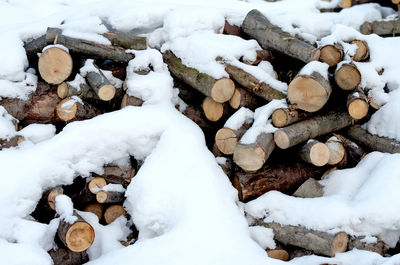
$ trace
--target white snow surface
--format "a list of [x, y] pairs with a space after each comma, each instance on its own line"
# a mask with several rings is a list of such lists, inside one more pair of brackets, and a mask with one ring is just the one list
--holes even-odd
[[252, 123], [254, 119], [254, 112], [249, 109], [245, 107], [242, 107], [229, 117], [229, 118], [225, 123], [224, 127], [229, 128], [233, 130], [237, 130], [241, 127], [246, 123]]
[[79, 218], [76, 218], [78, 217], [73, 215], [74, 211], [74, 209], [72, 201], [68, 196], [61, 194], [63, 195], [60, 195], [56, 196], [55, 201], [56, 201], [55, 206], [57, 214], [59, 215], [61, 219], [68, 223], [72, 224]]

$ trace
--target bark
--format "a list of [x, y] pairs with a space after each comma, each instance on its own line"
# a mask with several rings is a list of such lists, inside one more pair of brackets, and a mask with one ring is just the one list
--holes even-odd
[[123, 192], [111, 191], [99, 191], [98, 193], [97, 191], [96, 198], [97, 202], [102, 203], [118, 203], [123, 202], [125, 198], [125, 194]]
[[85, 251], [81, 252], [74, 252], [64, 248], [59, 247], [55, 250], [53, 249], [48, 252], [53, 261], [54, 265], [78, 265], [83, 264], [89, 261], [89, 259], [88, 255]]
[[323, 172], [321, 168], [314, 167], [304, 163], [292, 163], [288, 164], [277, 164], [265, 165], [262, 169], [257, 172], [253, 173], [236, 172], [232, 180], [234, 187], [239, 191], [239, 199], [243, 201], [248, 201], [256, 198], [271, 190], [277, 190], [284, 193], [291, 193], [297, 189], [301, 184], [309, 178], [321, 176]]
[[294, 197], [307, 198], [311, 198], [322, 197], [323, 195], [323, 186], [317, 181], [314, 178], [310, 178], [304, 182], [293, 194]]
[[348, 112], [352, 118], [357, 119], [355, 120], [361, 119], [367, 116], [369, 107], [368, 100], [364, 93], [359, 87], [355, 92], [348, 95], [347, 100], [347, 106]]
[[24, 46], [26, 53], [27, 57], [30, 58], [36, 58], [37, 60], [38, 54], [39, 53], [43, 52], [42, 51], [47, 45], [45, 37], [45, 35], [40, 36], [42, 37], [37, 38], [25, 43]]
[[218, 148], [223, 154], [228, 155], [233, 154], [235, 148], [238, 142], [245, 132], [249, 129], [250, 125], [251, 124], [244, 123], [239, 129], [235, 130], [228, 128], [224, 127], [217, 131], [215, 135], [215, 143]]
[[350, 237], [348, 248], [350, 250], [354, 250], [352, 249], [356, 248], [360, 250], [363, 250], [375, 252], [381, 255], [385, 254], [386, 250], [387, 252], [388, 247], [384, 242], [378, 239], [376, 243], [366, 243], [361, 241], [365, 238], [363, 237], [352, 237], [351, 239]]
[[353, 40], [349, 43], [357, 45], [357, 48], [355, 53], [353, 56], [353, 60], [356, 61], [364, 61], [368, 59], [369, 55], [369, 49], [368, 45], [365, 41], [359, 40]]
[[325, 144], [315, 140], [311, 140], [301, 147], [299, 151], [299, 155], [302, 159], [304, 161], [308, 163], [312, 164], [316, 166], [321, 167], [327, 164], [329, 160], [330, 156], [330, 150]]
[[232, 175], [233, 163], [232, 159], [224, 157], [218, 157], [220, 158], [224, 158], [224, 161], [222, 162], [217, 160], [218, 165], [221, 167], [225, 174], [226, 175], [227, 175], [230, 179]]
[[346, 63], [344, 64], [343, 64], [336, 70], [335, 75], [335, 80], [337, 85], [344, 90], [348, 91], [351, 90], [355, 89], [360, 84], [361, 80], [361, 74], [355, 65], [351, 63]]
[[223, 30], [223, 34], [230, 35], [238, 36], [239, 37], [243, 38], [243, 32], [240, 26], [230, 24], [226, 19], [225, 22]]
[[222, 78], [217, 80], [207, 74], [201, 73], [197, 70], [193, 68], [185, 66], [180, 59], [175, 56], [171, 51], [166, 51], [163, 55], [164, 60], [172, 74], [186, 83], [196, 89], [204, 95], [210, 97], [218, 103], [222, 103], [228, 101], [233, 95], [235, 87], [233, 81], [228, 78]]
[[340, 232], [335, 234], [331, 234], [324, 232], [312, 230], [306, 228], [301, 226], [281, 225], [277, 223], [265, 223], [261, 220], [257, 220], [257, 224], [265, 227], [273, 229], [274, 233], [274, 238], [278, 241], [284, 244], [287, 244], [304, 248], [308, 250], [312, 250], [314, 253], [332, 257], [337, 253], [346, 251], [348, 243], [348, 235], [344, 232]]
[[135, 36], [131, 34], [119, 32], [107, 32], [102, 34], [105, 38], [106, 38], [114, 45], [122, 47], [126, 49], [143, 50], [147, 49], [148, 45], [148, 41], [146, 37], [141, 37]]
[[351, 117], [347, 112], [343, 111], [335, 111], [323, 115], [319, 115], [296, 123], [280, 129], [275, 132], [274, 135], [275, 142], [281, 149], [285, 149], [314, 138], [349, 126], [353, 123], [353, 119]]
[[101, 177], [105, 179], [107, 183], [120, 184], [124, 186], [124, 187], [128, 186], [134, 176], [136, 172], [137, 171], [133, 168], [127, 169], [121, 169], [120, 167], [116, 166], [105, 166], [104, 168], [104, 172]]
[[374, 0], [342, 0], [341, 3], [342, 8], [349, 8], [355, 5], [358, 5], [368, 3], [373, 3], [378, 1]]
[[308, 113], [296, 110], [289, 108], [282, 108], [275, 110], [272, 115], [272, 122], [275, 127], [280, 128], [281, 128], [294, 123], [302, 120], [308, 117], [309, 115]]
[[327, 63], [330, 67], [335, 66], [343, 59], [343, 55], [344, 55], [342, 46], [338, 44], [335, 44], [331, 45], [326, 45], [321, 48], [320, 49], [320, 61], [323, 62]]
[[104, 214], [104, 219], [107, 224], [109, 224], [111, 223], [120, 216], [122, 215], [127, 216], [127, 214], [123, 206], [119, 205], [110, 205], [106, 210]]
[[74, 204], [81, 203], [91, 203], [96, 202], [96, 193], [103, 187], [107, 184], [104, 178], [100, 177], [94, 177], [90, 182], [86, 183], [83, 187], [79, 189], [79, 192], [71, 194], [71, 198]]
[[138, 107], [142, 106], [142, 105], [144, 101], [138, 97], [130, 96], [127, 94], [125, 94], [122, 99], [121, 104], [121, 109], [127, 106], [134, 106]]
[[92, 71], [88, 72], [86, 76], [86, 80], [89, 86], [95, 91], [99, 98], [105, 101], [109, 101], [109, 100], [113, 99], [116, 93], [116, 89], [104, 75], [100, 69], [95, 65], [93, 64], [97, 71]]
[[360, 28], [360, 32], [363, 34], [376, 34], [382, 36], [395, 36], [399, 34], [400, 34], [400, 20], [396, 19], [398, 20], [382, 21], [366, 22], [362, 24]]
[[292, 36], [277, 26], [270, 23], [270, 21], [257, 10], [254, 9], [248, 13], [242, 24], [243, 31], [251, 37], [257, 40], [264, 49], [272, 48], [283, 53], [307, 63], [308, 62], [319, 59], [320, 51], [312, 45], [304, 41]]
[[85, 83], [80, 84], [79, 89], [79, 90], [76, 88], [72, 86], [67, 82], [62, 82], [64, 83], [59, 84], [57, 88], [57, 95], [62, 99], [69, 97], [76, 96], [84, 100], [91, 100], [89, 99], [99, 100], [99, 98], [92, 88], [88, 85]]
[[0, 139], [0, 150], [4, 149], [18, 146], [19, 144], [25, 140], [26, 139], [22, 136], [17, 135], [9, 139]]
[[271, 50], [261, 49], [263, 50], [257, 50], [256, 52], [256, 56], [254, 60], [246, 60], [242, 59], [242, 62], [246, 64], [253, 65], [257, 65], [262, 61], [267, 61], [271, 62], [275, 60], [275, 56], [273, 54]]
[[62, 100], [57, 104], [56, 109], [56, 115], [58, 119], [63, 121], [70, 122], [79, 120], [90, 119], [102, 113], [99, 110], [93, 106], [86, 103], [79, 102], [71, 97], [69, 97]]
[[234, 109], [238, 109], [242, 107], [245, 107], [253, 110], [262, 105], [266, 102], [260, 98], [256, 98], [258, 97], [253, 96], [253, 94], [244, 89], [237, 87], [232, 97], [229, 101], [229, 105]]

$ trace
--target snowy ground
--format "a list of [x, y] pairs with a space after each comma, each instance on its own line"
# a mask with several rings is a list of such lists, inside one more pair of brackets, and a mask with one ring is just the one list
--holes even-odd
[[[128, 93], [142, 98], [145, 102], [143, 107], [130, 107], [85, 121], [71, 123], [57, 136], [53, 125], [31, 125], [20, 132], [27, 140], [19, 148], [0, 151], [0, 162], [2, 191], [0, 195], [0, 264], [52, 264], [47, 252], [51, 247], [58, 223], [57, 218], [48, 225], [33, 222], [30, 215], [45, 188], [71, 183], [76, 176], [89, 176], [90, 171], [100, 173], [104, 164], [113, 162], [124, 165], [129, 154], [145, 161], [127, 191], [126, 207], [139, 231], [139, 241], [126, 248], [117, 242], [126, 236], [126, 219], [122, 218], [107, 226], [101, 225], [93, 214], [80, 213], [96, 230], [95, 242], [88, 252], [92, 264], [230, 264], [279, 264], [283, 263], [268, 258], [263, 248], [274, 247], [271, 230], [257, 228], [249, 230], [243, 211], [255, 217], [262, 217], [285, 224], [301, 225], [324, 231], [342, 230], [355, 235], [378, 236], [394, 247], [400, 235], [400, 156], [375, 152], [368, 155], [356, 168], [336, 171], [321, 182], [325, 187], [325, 197], [312, 199], [295, 198], [276, 192], [271, 192], [245, 205], [238, 202], [237, 194], [205, 145], [204, 136], [198, 127], [174, 108], [177, 99], [171, 76], [162, 61], [160, 52], [155, 49], [136, 52], [136, 58], [129, 63], [128, 72], [148, 68], [150, 63], [155, 71], [136, 79], [128, 75]], [[152, 47], [162, 50], [170, 49], [186, 63], [216, 77], [227, 76], [221, 65], [215, 62], [215, 57], [220, 56], [236, 64], [241, 56], [251, 58], [258, 47], [257, 43], [219, 34], [226, 18], [231, 24], [240, 24], [249, 10], [256, 8], [285, 30], [311, 41], [323, 44], [350, 40], [356, 38], [367, 41], [371, 51], [371, 62], [357, 64], [363, 76], [361, 85], [370, 89], [375, 100], [387, 104], [376, 112], [366, 127], [370, 132], [400, 140], [400, 122], [398, 112], [400, 73], [400, 38], [381, 38], [377, 36], [364, 36], [355, 30], [365, 21], [377, 20], [392, 15], [394, 11], [371, 4], [353, 7], [338, 13], [320, 13], [316, 8], [330, 4], [313, 0], [288, 0], [272, 3], [256, 0], [241, 1], [229, 0], [107, 1], [79, 0], [0, 0], [0, 97], [26, 97], [34, 88], [37, 78], [32, 69], [27, 69], [27, 61], [22, 42], [42, 35], [48, 26], [62, 27], [65, 34], [107, 43], [98, 33], [106, 32], [106, 27], [143, 34], [148, 37]], [[291, 260], [292, 264], [400, 264], [400, 256], [384, 258], [375, 253], [356, 250], [330, 258], [312, 256]], [[264, 124], [273, 106], [269, 105], [251, 113], [243, 111], [242, 119], [254, 118], [260, 126], [252, 130], [272, 130]], [[10, 138], [16, 134], [9, 115], [0, 106], [0, 138]], [[268, 66], [252, 68], [253, 73], [283, 91], [288, 85], [274, 79]], [[354, 52], [354, 46], [344, 45], [348, 55]], [[376, 71], [386, 69], [381, 77]], [[284, 103], [274, 102], [276, 106]]]

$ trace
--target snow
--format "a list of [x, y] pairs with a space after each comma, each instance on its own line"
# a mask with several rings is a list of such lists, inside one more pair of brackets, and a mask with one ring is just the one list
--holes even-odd
[[0, 139], [9, 139], [13, 137], [15, 135], [16, 131], [15, 125], [14, 123], [16, 120], [10, 115], [7, 112], [4, 108], [5, 107], [0, 106]]
[[72, 201], [70, 200], [72, 199], [67, 196], [62, 194], [63, 195], [60, 195], [56, 196], [55, 201], [56, 201], [55, 206], [57, 214], [59, 215], [61, 219], [68, 223], [72, 224], [78, 219], [77, 216], [74, 216], [73, 213], [74, 210]]
[[107, 191], [124, 192], [125, 192], [125, 188], [120, 184], [113, 184], [111, 183], [101, 188], [103, 189], [100, 190]]
[[259, 244], [261, 248], [266, 249], [274, 249], [276, 248], [276, 244], [274, 240], [273, 241], [274, 235], [273, 230], [269, 228], [266, 228], [262, 226], [250, 226], [249, 229], [251, 238]]
[[313, 72], [317, 72], [318, 73], [324, 78], [327, 80], [328, 80], [328, 70], [329, 66], [328, 64], [317, 61], [312, 61], [304, 66], [300, 71], [298, 75], [310, 76]]
[[69, 49], [63, 45], [59, 44], [55, 44], [53, 45], [47, 45], [47, 46], [43, 48], [42, 53], [46, 51], [47, 49], [52, 48], [58, 48], [65, 51], [65, 52], [69, 53]]
[[54, 125], [50, 124], [30, 124], [22, 129], [22, 130], [18, 131], [18, 135], [24, 136], [25, 140], [26, 140], [30, 141], [35, 144], [51, 138], [55, 135], [56, 131], [56, 129]]
[[224, 128], [229, 128], [233, 130], [237, 130], [241, 127], [246, 123], [252, 123], [253, 121], [254, 116], [254, 112], [249, 109], [245, 107], [241, 107], [241, 108], [231, 115], [225, 123]]

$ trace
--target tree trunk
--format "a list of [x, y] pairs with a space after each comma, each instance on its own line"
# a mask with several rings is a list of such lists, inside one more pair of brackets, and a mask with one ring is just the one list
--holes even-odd
[[307, 198], [311, 198], [322, 197], [324, 192], [323, 191], [323, 186], [317, 181], [313, 178], [310, 178], [304, 182], [293, 194], [294, 197]]
[[332, 90], [329, 80], [325, 79], [319, 72], [314, 72], [310, 75], [299, 75], [289, 84], [287, 92], [287, 97], [291, 104], [295, 104], [297, 108], [309, 112], [315, 112], [321, 109], [327, 102], [331, 94]]
[[308, 113], [288, 108], [282, 108], [275, 110], [272, 115], [272, 122], [275, 127], [280, 128], [284, 127], [302, 120], [308, 117], [309, 115]]
[[53, 265], [80, 265], [85, 263], [89, 261], [89, 259], [88, 255], [85, 251], [81, 252], [74, 252], [64, 248], [59, 247], [55, 250], [53, 249], [48, 252], [53, 261]]
[[275, 147], [274, 138], [272, 133], [260, 133], [257, 137], [254, 143], [244, 144], [239, 142], [236, 146], [233, 153], [233, 159], [236, 165], [237, 165], [245, 171], [248, 172], [254, 172], [260, 169], [264, 164], [274, 149]]
[[109, 224], [111, 223], [120, 216], [122, 215], [127, 216], [127, 214], [123, 206], [119, 205], [110, 205], [106, 210], [104, 214], [104, 219], [107, 224]]
[[272, 48], [283, 53], [307, 63], [314, 60], [318, 60], [320, 55], [320, 51], [312, 45], [304, 41], [292, 36], [288, 33], [283, 31], [278, 26], [271, 24], [269, 20], [257, 10], [254, 9], [248, 13], [242, 24], [243, 31], [251, 37], [257, 40], [264, 49]]
[[208, 120], [212, 122], [216, 122], [220, 120], [223, 116], [227, 114], [228, 110], [228, 108], [226, 104], [219, 103], [215, 101], [211, 98], [210, 97], [206, 97], [203, 102], [202, 104], [202, 108], [205, 115], [207, 119]]
[[336, 70], [335, 75], [335, 80], [337, 85], [344, 90], [348, 91], [354, 89], [360, 84], [361, 80], [361, 74], [355, 65], [350, 63], [347, 63], [343, 64]]
[[86, 206], [83, 211], [90, 212], [94, 214], [98, 217], [99, 221], [100, 221], [103, 216], [103, 206], [101, 204], [97, 203], [93, 203]]
[[376, 34], [382, 36], [389, 36], [387, 37], [394, 36], [400, 34], [400, 20], [396, 19], [397, 20], [384, 21], [366, 22], [362, 24], [360, 28], [360, 32], [363, 34]]
[[215, 101], [219, 103], [223, 103], [229, 100], [233, 95], [235, 88], [234, 82], [228, 78], [222, 78], [217, 80], [207, 74], [201, 73], [197, 70], [193, 68], [185, 66], [180, 59], [175, 56], [171, 51], [166, 51], [163, 55], [164, 60], [172, 74], [186, 83], [196, 89], [204, 95], [211, 98]]
[[330, 154], [328, 164], [331, 165], [336, 165], [340, 163], [344, 160], [342, 159], [346, 159], [346, 150], [343, 144], [339, 139], [331, 138], [326, 142], [326, 145], [328, 148], [330, 152]]
[[336, 111], [323, 115], [319, 115], [296, 123], [280, 129], [275, 132], [274, 135], [275, 142], [280, 149], [285, 149], [314, 138], [349, 126], [353, 123], [353, 119], [351, 117], [347, 112], [343, 111]]
[[348, 240], [348, 236], [345, 232], [341, 232], [334, 234], [330, 234], [326, 232], [311, 230], [301, 226], [281, 225], [277, 223], [265, 223], [261, 220], [257, 220], [257, 224], [265, 227], [273, 229], [274, 233], [274, 238], [278, 241], [284, 244], [287, 244], [304, 248], [308, 250], [312, 250], [314, 253], [332, 257], [337, 253], [340, 253], [346, 251], [349, 239]]
[[242, 201], [248, 201], [256, 198], [272, 190], [277, 190], [284, 193], [292, 193], [305, 181], [309, 178], [321, 176], [323, 172], [321, 168], [314, 167], [304, 163], [292, 163], [288, 164], [283, 164], [265, 165], [262, 169], [257, 172], [253, 173], [235, 172], [232, 182], [234, 187], [239, 191], [239, 199]]
[[81, 104], [84, 102], [79, 102], [73, 98], [69, 97], [62, 100], [57, 104], [56, 111], [57, 116], [60, 120], [68, 122], [79, 120], [90, 119], [102, 113], [96, 108], [86, 103], [87, 104]]
[[74, 204], [83, 203], [91, 203], [96, 202], [96, 193], [103, 187], [107, 184], [104, 178], [100, 177], [94, 177], [91, 181], [85, 184], [83, 188], [79, 189], [79, 191], [80, 192], [71, 194], [71, 198]]
[[118, 166], [105, 166], [103, 175], [101, 176], [107, 183], [120, 184], [124, 186], [124, 187], [128, 186], [134, 176], [136, 172], [135, 168], [126, 169], [122, 169]]
[[306, 144], [301, 147], [299, 151], [299, 155], [302, 159], [304, 161], [308, 163], [312, 164], [316, 166], [321, 167], [327, 164], [329, 160], [330, 156], [330, 150], [325, 144], [315, 140], [309, 140]]
[[356, 61], [364, 61], [368, 59], [369, 55], [369, 49], [368, 45], [365, 41], [359, 40], [353, 40], [349, 43], [357, 45], [357, 48], [355, 53], [353, 56], [353, 60]]
[[326, 45], [321, 48], [320, 49], [320, 61], [323, 62], [327, 63], [330, 67], [336, 66], [340, 61], [342, 61], [344, 55], [342, 46], [338, 44], [335, 44], [331, 45]]
[[238, 142], [245, 132], [249, 129], [250, 125], [246, 123], [244, 123], [239, 129], [235, 130], [228, 128], [224, 127], [217, 131], [215, 135], [215, 143], [218, 148], [223, 154], [228, 155], [233, 154], [235, 148]]
[[50, 190], [47, 195], [47, 202], [50, 209], [55, 210], [56, 201], [56, 197], [59, 195], [63, 194], [63, 190], [62, 187], [57, 187]]
[[99, 191], [98, 193], [97, 191], [96, 198], [97, 202], [102, 203], [118, 203], [124, 201], [125, 197], [125, 195], [123, 192], [111, 191]]
[[229, 105], [234, 109], [238, 109], [242, 107], [245, 107], [253, 110], [260, 106], [264, 103], [263, 100], [256, 97], [251, 94], [251, 93], [244, 89], [237, 87], [232, 97], [229, 101]]
[[356, 119], [357, 120], [361, 119], [367, 116], [369, 108], [368, 100], [364, 93], [359, 87], [355, 92], [348, 95], [347, 100], [347, 106], [348, 112], [352, 118]]
[[148, 41], [146, 37], [142, 37], [134, 36], [135, 35], [119, 32], [107, 32], [102, 34], [102, 37], [103, 36], [109, 40], [113, 45], [119, 46], [126, 49], [143, 50], [147, 49], [148, 45]]

